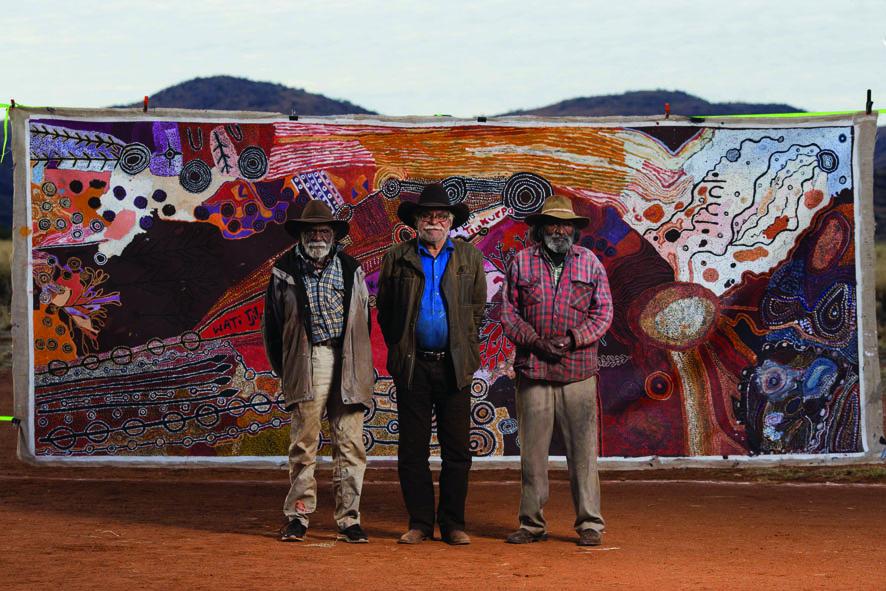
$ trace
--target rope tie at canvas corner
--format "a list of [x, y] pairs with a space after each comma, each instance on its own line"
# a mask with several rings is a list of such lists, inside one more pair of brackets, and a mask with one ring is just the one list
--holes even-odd
[[4, 112], [3, 121], [3, 137], [2, 148], [0, 148], [0, 163], [2, 163], [5, 158], [9, 134], [8, 130], [9, 118], [9, 113], [10, 109], [18, 107], [31, 108], [43, 108], [41, 107], [36, 107], [29, 105], [23, 105], [11, 99], [9, 103], [0, 103], [0, 108], [2, 108]]

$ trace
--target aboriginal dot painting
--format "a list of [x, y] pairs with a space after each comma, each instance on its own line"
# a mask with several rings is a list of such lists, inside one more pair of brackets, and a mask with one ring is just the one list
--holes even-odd
[[[514, 350], [499, 325], [502, 274], [529, 237], [524, 219], [554, 193], [571, 196], [577, 211], [593, 220], [579, 240], [604, 262], [615, 303], [615, 319], [600, 346], [600, 455], [607, 457], [863, 453], [856, 236], [857, 178], [854, 151], [858, 130], [850, 121], [763, 127], [641, 121], [626, 125], [520, 120], [481, 123], [443, 120], [208, 120], [186, 114], [171, 118], [29, 116], [25, 125], [28, 184], [16, 206], [27, 209], [27, 227], [17, 233], [28, 251], [30, 340], [15, 343], [30, 354], [29, 443], [35, 456], [107, 458], [279, 457], [286, 454], [289, 433], [278, 381], [266, 361], [260, 330], [264, 294], [273, 261], [293, 245], [283, 226], [310, 199], [323, 200], [352, 227], [343, 247], [363, 264], [372, 295], [386, 249], [414, 235], [395, 215], [401, 201], [416, 200], [425, 184], [442, 181], [452, 203], [467, 203], [473, 216], [456, 234], [484, 252], [489, 298], [480, 336], [482, 364], [472, 384], [471, 450], [479, 457], [519, 456], [512, 361]], [[364, 443], [371, 457], [396, 457], [398, 440], [397, 394], [385, 366], [385, 345], [376, 324], [372, 337], [377, 379], [372, 407], [365, 412]], [[320, 454], [328, 453], [328, 431], [323, 431]], [[563, 455], [562, 444], [555, 440], [552, 455]]]

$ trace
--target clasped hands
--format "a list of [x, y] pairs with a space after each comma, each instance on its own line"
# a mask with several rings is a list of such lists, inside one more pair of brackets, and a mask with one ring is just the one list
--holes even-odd
[[548, 362], [554, 362], [558, 361], [568, 352], [575, 349], [575, 342], [570, 332], [566, 335], [546, 338], [539, 337], [531, 344], [531, 349], [534, 354], [541, 359]]

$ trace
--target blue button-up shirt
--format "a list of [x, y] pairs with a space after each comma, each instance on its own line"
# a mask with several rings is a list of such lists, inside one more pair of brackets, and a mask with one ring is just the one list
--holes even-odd
[[424, 288], [419, 309], [416, 329], [417, 347], [422, 350], [439, 351], [446, 350], [448, 343], [448, 318], [440, 287], [441, 279], [444, 273], [454, 247], [451, 238], [447, 240], [435, 259], [430, 253], [419, 241], [418, 249], [425, 278]]

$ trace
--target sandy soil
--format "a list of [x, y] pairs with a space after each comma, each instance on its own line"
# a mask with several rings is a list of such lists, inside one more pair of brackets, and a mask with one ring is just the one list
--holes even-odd
[[[468, 506], [470, 546], [450, 547], [437, 540], [409, 548], [395, 543], [407, 524], [395, 472], [389, 469], [369, 469], [364, 487], [363, 524], [372, 541], [364, 546], [335, 542], [329, 471], [320, 471], [320, 506], [304, 543], [280, 543], [275, 535], [281, 523], [280, 507], [288, 484], [282, 470], [162, 470], [30, 467], [15, 459], [16, 430], [0, 424], [0, 589], [237, 589], [565, 589], [570, 588], [747, 589], [886, 589], [886, 552], [881, 537], [886, 528], [886, 479], [879, 470], [810, 470], [800, 482], [767, 482], [785, 476], [771, 471], [729, 471], [605, 472], [602, 489], [607, 531], [601, 548], [577, 548], [566, 474], [552, 473], [551, 497], [547, 510], [551, 540], [525, 546], [506, 545], [502, 538], [516, 526], [520, 474], [506, 470], [473, 471]], [[0, 415], [12, 409], [9, 377], [0, 379]], [[824, 483], [835, 479], [861, 482]]]

